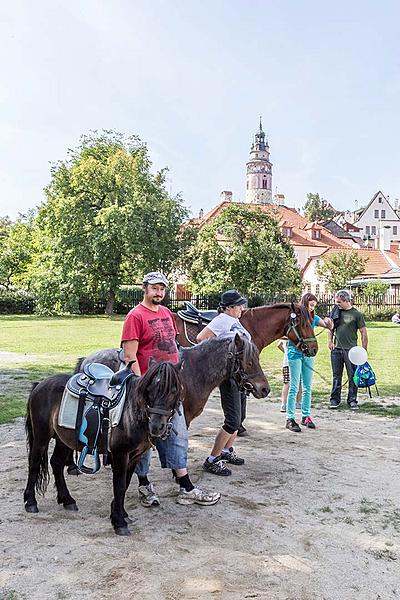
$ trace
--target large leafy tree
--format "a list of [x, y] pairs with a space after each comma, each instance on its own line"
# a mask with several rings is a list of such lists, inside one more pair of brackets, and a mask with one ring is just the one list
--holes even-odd
[[32, 241], [34, 222], [34, 211], [31, 211], [25, 215], [20, 215], [13, 224], [7, 217], [0, 220], [0, 286], [9, 289], [12, 287], [29, 287], [29, 267], [31, 263], [33, 250]]
[[336, 291], [349, 286], [351, 280], [361, 275], [364, 271], [367, 260], [361, 257], [357, 250], [353, 250], [350, 252], [340, 251], [330, 254], [319, 263], [316, 269], [317, 276], [326, 283], [327, 287], [332, 291]]
[[231, 205], [226, 208], [214, 221], [202, 227], [192, 248], [191, 255], [190, 283], [194, 292], [212, 293], [231, 288], [237, 288], [248, 294], [272, 294], [298, 291], [301, 281], [301, 277], [292, 246], [282, 235], [274, 217], [258, 209], [252, 210], [245, 206]]
[[319, 193], [308, 193], [307, 196], [307, 200], [303, 208], [304, 216], [310, 221], [320, 221], [329, 219], [335, 216], [336, 212], [334, 208], [325, 200], [319, 196]]
[[147, 270], [161, 269], [168, 274], [179, 251], [179, 235], [181, 224], [188, 215], [179, 197], [170, 197], [165, 188], [165, 170], [153, 175], [146, 147], [136, 136], [126, 137], [111, 130], [82, 137], [77, 149], [69, 151], [67, 160], [54, 164], [51, 173], [51, 181], [46, 190], [47, 201], [39, 208], [37, 242], [39, 250], [34, 268], [39, 307], [43, 310], [77, 310], [79, 298], [85, 295], [96, 299], [107, 298], [107, 314], [112, 312], [118, 286], [122, 283], [132, 283], [135, 277]]

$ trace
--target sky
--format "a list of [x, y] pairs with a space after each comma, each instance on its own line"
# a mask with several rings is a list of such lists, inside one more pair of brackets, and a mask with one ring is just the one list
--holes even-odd
[[11, 0], [0, 2], [0, 216], [16, 217], [44, 201], [43, 188], [50, 182], [50, 166], [79, 144], [80, 136], [92, 130], [113, 129], [126, 134], [136, 134], [148, 145], [154, 171], [168, 166], [167, 189], [173, 194], [179, 192], [194, 216], [217, 205], [222, 190], [231, 190], [235, 201], [245, 199], [245, 166], [260, 114], [269, 140], [273, 170], [273, 190], [285, 194], [287, 206], [303, 207], [308, 192], [318, 193], [342, 211], [366, 204], [379, 189], [393, 201], [400, 196], [400, 3], [395, 0], [338, 0], [334, 3], [308, 0], [115, 0]]

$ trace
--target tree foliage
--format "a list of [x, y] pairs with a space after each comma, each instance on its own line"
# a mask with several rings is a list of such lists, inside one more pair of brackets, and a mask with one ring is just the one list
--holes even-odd
[[365, 298], [372, 299], [376, 301], [383, 301], [386, 293], [390, 285], [380, 280], [376, 281], [367, 283], [360, 288], [360, 292]]
[[77, 311], [80, 297], [107, 298], [107, 313], [112, 312], [116, 292], [120, 283], [130, 283], [145, 271], [159, 269], [169, 274], [179, 252], [179, 235], [181, 224], [188, 215], [179, 197], [170, 197], [165, 188], [165, 170], [153, 175], [150, 171], [151, 165], [146, 147], [137, 136], [126, 137], [112, 130], [82, 137], [77, 149], [69, 151], [67, 160], [58, 162], [51, 170], [51, 180], [45, 191], [48, 200], [39, 208], [37, 246], [39, 251], [34, 264], [35, 282], [39, 308], [46, 311], [63, 310]]
[[0, 286], [6, 289], [10, 289], [14, 287], [29, 288], [29, 268], [32, 258], [32, 241], [34, 222], [34, 212], [31, 211], [25, 215], [20, 215], [17, 220], [13, 223], [7, 217], [0, 219]]
[[194, 292], [212, 293], [231, 288], [237, 288], [246, 294], [272, 294], [282, 292], [297, 292], [300, 286], [301, 276], [292, 247], [282, 235], [275, 219], [270, 215], [258, 210], [250, 210], [247, 206], [230, 205], [212, 222], [203, 226], [198, 233], [196, 241], [191, 250], [190, 285]]
[[368, 259], [363, 259], [355, 249], [350, 252], [340, 251], [333, 253], [322, 259], [316, 269], [317, 276], [326, 283], [327, 287], [332, 291], [336, 291], [349, 286], [351, 280], [354, 279], [363, 273]]
[[310, 221], [320, 221], [329, 219], [335, 216], [336, 212], [334, 208], [325, 200], [319, 196], [319, 193], [308, 193], [307, 196], [307, 200], [303, 208], [304, 216]]

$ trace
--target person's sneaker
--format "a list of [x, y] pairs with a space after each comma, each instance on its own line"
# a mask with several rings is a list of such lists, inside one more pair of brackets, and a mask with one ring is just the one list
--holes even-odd
[[222, 476], [229, 476], [233, 473], [228, 467], [227, 469], [225, 462], [218, 457], [211, 463], [207, 458], [203, 464], [203, 469], [208, 472], [214, 474]]
[[280, 412], [283, 413], [287, 412], [286, 411], [286, 404], [284, 403], [282, 403], [280, 408]]
[[311, 417], [309, 416], [305, 416], [307, 417], [302, 417], [302, 419], [301, 424], [311, 429], [316, 429], [316, 427]]
[[287, 419], [286, 422], [286, 428], [293, 432], [301, 432], [301, 429], [297, 422], [292, 418], [293, 419]]
[[180, 488], [180, 490], [176, 499], [176, 503], [184, 505], [197, 504], [205, 506], [215, 505], [221, 498], [221, 494], [218, 492], [207, 492], [199, 488], [195, 488], [188, 493], [184, 488]]
[[354, 410], [359, 410], [359, 406], [357, 402], [355, 401], [351, 401], [353, 402], [350, 402], [349, 406], [351, 410], [356, 411]]
[[238, 428], [237, 435], [239, 437], [245, 437], [249, 435], [246, 428], [242, 425]]
[[245, 462], [245, 460], [237, 455], [234, 449], [235, 448], [231, 448], [230, 447], [229, 452], [222, 452], [221, 455], [221, 459], [226, 462], [235, 465], [243, 465]]
[[141, 504], [145, 507], [157, 506], [161, 505], [159, 499], [155, 492], [153, 485], [150, 483], [146, 485], [139, 486], [138, 491], [139, 489], [139, 496]]
[[340, 403], [337, 403], [331, 402], [329, 408], [329, 409], [333, 410], [338, 409]]

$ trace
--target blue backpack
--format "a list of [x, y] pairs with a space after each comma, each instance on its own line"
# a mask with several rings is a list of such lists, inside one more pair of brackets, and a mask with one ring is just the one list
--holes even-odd
[[372, 398], [370, 387], [375, 385], [378, 395], [379, 395], [378, 389], [376, 385], [376, 377], [374, 372], [371, 366], [367, 361], [361, 365], [358, 365], [355, 371], [353, 376], [353, 380], [355, 384], [358, 388], [364, 388], [368, 389], [369, 395]]

